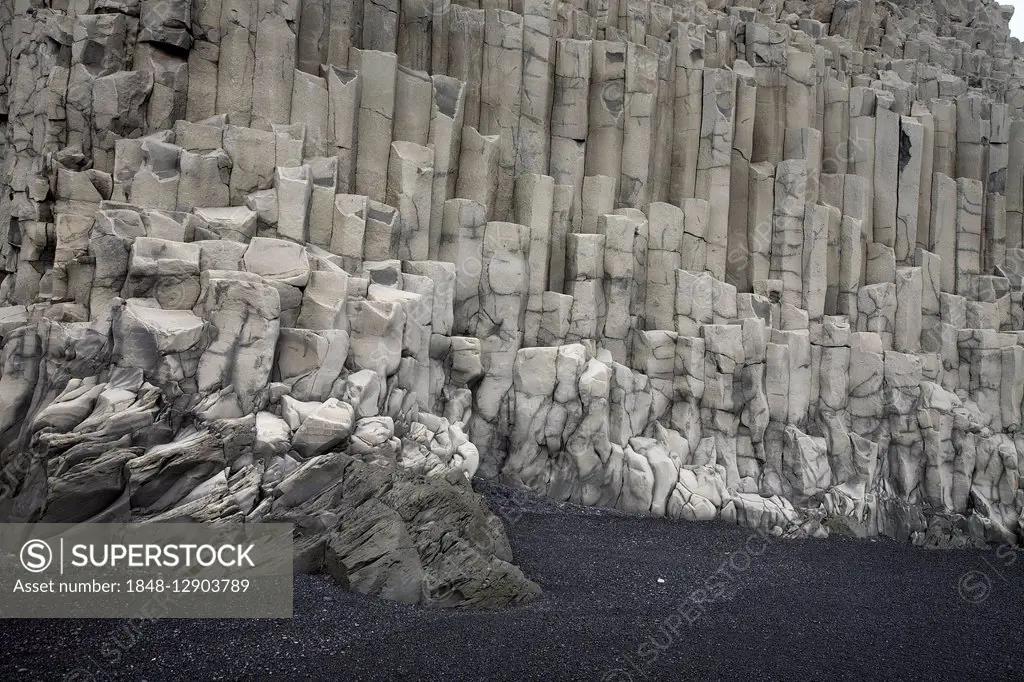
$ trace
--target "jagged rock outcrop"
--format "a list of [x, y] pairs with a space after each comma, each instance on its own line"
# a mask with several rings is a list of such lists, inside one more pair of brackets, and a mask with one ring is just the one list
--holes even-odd
[[0, 201], [0, 518], [37, 520], [174, 519], [294, 520], [300, 527], [300, 565], [329, 571], [354, 588], [415, 602], [505, 605], [536, 591], [513, 565], [502, 530], [464, 485], [477, 472], [562, 500], [690, 520], [720, 519], [797, 538], [836, 530], [944, 545], [1022, 542], [1024, 369], [1024, 50], [1006, 29], [1012, 9], [989, 2], [539, 0], [249, 3], [245, 2], [39, 2], [0, 7], [4, 185]]

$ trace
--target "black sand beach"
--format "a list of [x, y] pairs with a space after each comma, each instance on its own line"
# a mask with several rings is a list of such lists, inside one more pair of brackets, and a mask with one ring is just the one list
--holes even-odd
[[885, 540], [788, 541], [762, 538], [738, 527], [631, 517], [533, 500], [489, 484], [484, 492], [506, 520], [519, 564], [545, 591], [532, 605], [505, 611], [427, 610], [386, 602], [343, 591], [321, 576], [298, 576], [295, 583], [295, 617], [289, 621], [2, 621], [0, 679], [9, 680], [321, 680], [491, 680], [888, 679], [1022, 679], [1021, 616], [1024, 611], [1024, 557], [1007, 551], [927, 551]]

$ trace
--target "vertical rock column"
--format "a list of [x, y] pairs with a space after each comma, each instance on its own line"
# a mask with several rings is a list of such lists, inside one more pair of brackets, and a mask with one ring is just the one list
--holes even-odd
[[331, 154], [338, 157], [338, 190], [342, 193], [351, 193], [355, 188], [358, 130], [362, 81], [358, 73], [350, 70], [327, 66], [325, 71], [328, 93], [327, 127]]
[[148, 104], [154, 83], [154, 72], [146, 70], [121, 71], [95, 79], [91, 86], [92, 143], [91, 154], [94, 171], [112, 173], [114, 169], [116, 140], [139, 137], [148, 130], [149, 125], [146, 119]]
[[625, 79], [623, 148], [618, 197], [618, 203], [629, 207], [642, 208], [650, 201], [649, 173], [652, 153], [654, 108], [657, 100], [657, 74], [658, 62], [657, 55], [646, 46], [628, 42]]
[[574, 188], [573, 231], [578, 233], [582, 227], [582, 193], [585, 164], [588, 128], [588, 104], [592, 59], [591, 48], [592, 42], [567, 39], [560, 39], [557, 43], [554, 82], [554, 92], [551, 119], [551, 146], [550, 173], [557, 185], [570, 185]]
[[437, 258], [443, 229], [443, 208], [446, 201], [455, 196], [458, 176], [458, 165], [462, 142], [462, 132], [465, 108], [465, 89], [462, 81], [443, 75], [434, 75], [433, 80], [433, 104], [430, 122], [429, 143], [434, 149], [434, 163], [429, 248], [430, 258]]
[[438, 254], [439, 260], [456, 264], [453, 313], [453, 331], [457, 334], [470, 334], [479, 309], [480, 297], [480, 280], [482, 269], [482, 244], [486, 221], [485, 207], [479, 203], [468, 199], [449, 199], [444, 205], [442, 231]]
[[935, 143], [934, 172], [943, 174], [949, 177], [956, 177], [957, 141], [957, 111], [955, 102], [945, 99], [936, 99], [929, 102], [929, 107], [934, 117], [935, 131]]
[[485, 22], [484, 10], [470, 9], [456, 4], [451, 6], [448, 65], [447, 74], [465, 83], [465, 125], [478, 128], [480, 121], [480, 104]]
[[404, 141], [398, 141], [391, 144], [386, 200], [386, 204], [399, 208], [401, 229], [393, 243], [398, 248], [390, 255], [401, 260], [428, 260], [431, 208], [431, 195], [433, 180], [433, 162], [434, 154], [431, 148]]
[[786, 100], [786, 130], [807, 128], [815, 125], [816, 121], [817, 101], [816, 74], [814, 66], [814, 55], [792, 47], [787, 54], [785, 90]]
[[802, 276], [804, 232], [806, 173], [806, 162], [799, 160], [787, 160], [780, 163], [776, 170], [770, 278], [783, 281], [782, 301], [800, 308], [802, 300], [803, 280]]
[[[53, 73], [66, 80], [64, 103], [68, 146], [78, 147], [88, 156], [92, 154], [94, 122], [93, 118], [94, 80], [116, 72], [124, 66], [126, 22], [123, 14], [98, 15], [80, 15], [75, 18], [72, 30], [71, 59], [73, 64], [66, 76], [58, 69]], [[32, 95], [42, 89], [50, 71], [58, 65], [58, 54], [43, 35], [44, 23], [28, 16], [20, 24], [21, 29], [12, 53], [10, 95], [7, 114], [10, 122], [9, 139], [13, 149], [22, 148], [22, 154], [40, 153], [39, 143], [30, 142], [36, 134], [37, 104]], [[24, 190], [25, 159], [18, 159], [11, 180], [12, 189], [16, 192]]]
[[484, 231], [482, 247], [482, 269], [479, 279], [479, 308], [470, 325], [472, 335], [481, 339], [482, 360], [486, 373], [474, 392], [474, 409], [469, 425], [469, 435], [482, 454], [481, 473], [492, 478], [500, 472], [508, 452], [508, 438], [512, 431], [508, 394], [512, 387], [514, 360], [520, 347], [529, 289], [529, 229], [523, 226], [505, 222], [488, 222]]
[[915, 102], [912, 108], [912, 116], [922, 125], [921, 155], [921, 171], [918, 189], [919, 203], [917, 222], [917, 248], [928, 249], [930, 242], [930, 227], [932, 204], [932, 182], [934, 166], [935, 146], [935, 122], [934, 117], [923, 102]]
[[919, 267], [921, 271], [922, 288], [921, 311], [922, 318], [921, 325], [921, 343], [922, 351], [928, 353], [937, 353], [941, 351], [941, 311], [939, 295], [941, 290], [940, 281], [940, 260], [935, 254], [924, 249], [917, 249], [915, 256], [915, 266]]
[[303, 146], [303, 159], [326, 156], [334, 149], [330, 143], [331, 133], [329, 129], [329, 95], [326, 79], [296, 70], [294, 74], [290, 123], [302, 127], [305, 131]]
[[[271, 0], [257, 0], [257, 11], [254, 24], [255, 37], [251, 127], [269, 130], [272, 124], [282, 124], [291, 122], [291, 99], [297, 47], [295, 5]], [[319, 72], [321, 61], [317, 60], [309, 73], [316, 76]], [[314, 102], [304, 102], [303, 107], [314, 107]]]
[[400, 5], [397, 32], [397, 56], [399, 64], [420, 71], [427, 71], [431, 68], [432, 22], [444, 13], [435, 11], [435, 3], [419, 0], [399, 0]]
[[924, 151], [924, 127], [913, 119], [905, 116], [900, 118], [898, 172], [898, 183], [895, 240], [894, 248], [897, 263], [904, 264], [912, 261], [918, 242], [921, 180]]
[[364, 4], [367, 0], [329, 0], [328, 7], [329, 11], [328, 42], [325, 58], [320, 62], [337, 67], [346, 68], [349, 63], [350, 48], [361, 45], [362, 24]]
[[254, 191], [268, 189], [273, 182], [275, 167], [275, 157], [266, 154], [266, 149], [275, 147], [274, 133], [229, 125], [225, 127], [223, 135], [223, 148], [231, 159], [231, 173], [229, 187], [231, 204], [236, 206], [243, 205], [248, 194]]
[[450, 40], [450, 29], [453, 12], [451, 4], [438, 7], [434, 4], [431, 21], [431, 61], [429, 69], [431, 74], [439, 75], [448, 73]]
[[564, 292], [565, 256], [567, 235], [571, 232], [572, 212], [574, 201], [574, 188], [570, 185], [555, 184], [553, 191], [553, 198], [548, 279], [547, 289], [553, 293]]
[[488, 217], [493, 216], [498, 174], [498, 168], [500, 149], [500, 136], [486, 136], [479, 134], [475, 128], [464, 126], [463, 132], [456, 187], [456, 196], [473, 199], [485, 207]]
[[894, 323], [893, 348], [902, 353], [921, 353], [923, 294], [923, 273], [921, 267], [898, 267], [896, 274], [895, 288], [896, 296], [896, 313]]
[[648, 35], [647, 44], [654, 52], [658, 60], [657, 69], [656, 97], [652, 138], [652, 157], [650, 161], [649, 201], [668, 201], [671, 181], [671, 151], [674, 126], [674, 48], [670, 43]]
[[133, 70], [148, 71], [153, 74], [154, 87], [149, 101], [146, 115], [148, 131], [172, 129], [175, 121], [185, 118], [187, 109], [188, 66], [186, 57], [179, 54], [178, 50], [191, 48], [192, 38], [185, 29], [166, 26], [164, 22], [180, 27], [188, 22], [188, 8], [180, 5], [173, 8], [169, 14], [163, 15], [157, 10], [158, 2], [144, 3], [140, 19], [140, 36], [133, 60]]
[[597, 233], [598, 217], [614, 212], [616, 200], [616, 189], [618, 185], [618, 177], [598, 176], [589, 175], [584, 178], [582, 194], [583, 213], [582, 232], [592, 234]]
[[328, 249], [333, 235], [333, 222], [335, 206], [335, 200], [338, 195], [336, 179], [337, 175], [337, 165], [335, 157], [317, 157], [310, 160], [313, 184], [310, 206], [310, 243], [321, 248]]
[[982, 252], [982, 268], [984, 272], [992, 272], [995, 268], [1004, 266], [1006, 255], [1006, 204], [1004, 195], [999, 193], [989, 193], [986, 197], [984, 208], [984, 216]]
[[546, 415], [552, 408], [556, 398], [557, 371], [560, 348], [524, 348], [517, 353], [514, 365], [514, 401], [515, 417], [508, 459], [501, 472], [504, 480], [543, 493], [548, 491], [548, 473], [554, 453], [548, 451], [551, 440], [558, 442], [560, 435], [548, 428]]
[[363, 0], [362, 43], [363, 49], [393, 53], [397, 52], [400, 0]]
[[[910, 503], [920, 503], [924, 473], [924, 452], [917, 410], [920, 405], [921, 383], [921, 356], [888, 351], [884, 355], [884, 394], [889, 424], [890, 443], [883, 462], [883, 472], [897, 495]], [[889, 471], [884, 471], [886, 463]]]
[[849, 156], [848, 146], [850, 121], [850, 89], [847, 83], [833, 77], [827, 77], [824, 82], [823, 155], [822, 160], [822, 172], [832, 174], [846, 174]]
[[962, 177], [957, 180], [956, 203], [956, 290], [960, 295], [970, 290], [971, 275], [981, 274], [982, 220], [983, 187], [980, 181]]
[[[616, 186], [621, 172], [623, 144], [626, 44], [603, 41], [594, 41], [592, 51], [592, 67], [590, 88], [588, 144], [586, 149], [585, 172], [587, 176], [604, 176], [613, 178]], [[612, 200], [616, 196], [613, 190]]]
[[[294, 67], [309, 74], [317, 74], [321, 64], [326, 63], [326, 53], [330, 38], [329, 32], [330, 28], [331, 0], [304, 0], [300, 5], [298, 46]], [[344, 62], [335, 66], [345, 66]], [[360, 40], [355, 46], [362, 45]]]
[[684, 222], [683, 209], [666, 203], [655, 203], [648, 206], [649, 230], [649, 238], [646, 256], [646, 276], [644, 322], [647, 329], [675, 330], [676, 271], [681, 267], [682, 261], [680, 253], [682, 249]]
[[670, 202], [680, 206], [683, 199], [695, 197], [696, 170], [700, 136], [703, 91], [704, 55], [704, 31], [701, 26], [685, 23], [676, 23], [671, 30], [675, 49], [674, 114], [670, 190]]
[[715, 322], [715, 294], [719, 284], [707, 272], [693, 272], [680, 269], [675, 272], [676, 289], [675, 294], [675, 329], [680, 335], [695, 337], [700, 335], [700, 327]]
[[552, 177], [534, 174], [522, 174], [516, 179], [515, 204], [515, 216], [517, 223], [527, 227], [530, 235], [529, 266], [530, 272], [529, 297], [525, 319], [524, 334], [524, 346], [536, 346], [544, 308], [543, 303], [543, 295], [548, 283], [548, 267], [551, 243], [551, 227], [554, 196], [554, 183]]
[[628, 344], [632, 322], [630, 314], [634, 285], [634, 261], [633, 248], [637, 226], [625, 216], [605, 215], [598, 219], [598, 234], [604, 235], [604, 278], [603, 282], [606, 311], [604, 328], [600, 336], [602, 346], [610, 352], [614, 361], [625, 364], [628, 357]]
[[769, 423], [769, 413], [765, 385], [766, 353], [767, 347], [764, 320], [757, 317], [745, 317], [740, 320], [744, 355], [743, 366], [739, 373], [742, 405], [737, 442], [737, 463], [739, 476], [750, 480], [740, 482], [740, 491], [745, 492], [758, 492], [758, 483], [762, 475], [763, 445], [764, 435]]
[[930, 250], [940, 258], [940, 284], [942, 292], [956, 293], [956, 239], [957, 211], [957, 182], [942, 172], [936, 172], [933, 177], [933, 192], [934, 202], [931, 215], [930, 236]]
[[730, 183], [728, 209], [728, 244], [725, 260], [725, 281], [735, 286], [742, 292], [750, 291], [752, 283], [751, 270], [751, 260], [748, 242], [748, 235], [751, 227], [748, 221], [750, 209], [749, 190], [751, 172], [750, 165], [753, 143], [753, 131], [756, 102], [756, 77], [752, 67], [739, 59], [734, 65], [736, 76], [736, 92], [730, 168]]
[[586, 7], [587, 10], [594, 20], [597, 37], [600, 39], [604, 38], [608, 29], [617, 27], [618, 17], [618, 0], [587, 0]]
[[839, 223], [839, 213], [838, 209], [817, 204], [806, 204], [803, 227], [802, 262], [802, 271], [801, 275], [803, 283], [801, 307], [805, 309], [810, 320], [819, 321], [824, 313], [828, 278], [829, 274], [827, 269], [828, 235], [830, 222]]
[[768, 162], [761, 162], [750, 165], [747, 207], [747, 250], [749, 254], [750, 283], [770, 278], [771, 252], [773, 234], [775, 193], [775, 166]]
[[993, 102], [991, 106], [989, 161], [985, 185], [986, 197], [986, 204], [983, 216], [986, 237], [983, 252], [983, 265], [986, 271], [991, 271], [995, 267], [1004, 265], [1006, 242], [1006, 201], [1009, 164], [1010, 120], [1007, 105]]
[[341, 193], [335, 196], [330, 247], [331, 252], [341, 257], [341, 265], [347, 272], [359, 272], [363, 259], [363, 247], [368, 209], [366, 196]]
[[[662, 330], [637, 331], [633, 351], [630, 358], [631, 367], [639, 373], [639, 377], [647, 377], [649, 381], [649, 390], [641, 394], [644, 402], [650, 401], [650, 420], [667, 423], [671, 416], [671, 408], [675, 395], [675, 348], [679, 338], [674, 332]], [[626, 412], [626, 429], [619, 428], [614, 435], [618, 438], [625, 437], [622, 442], [627, 443], [639, 424], [629, 424], [629, 413]], [[621, 414], [626, 411], [616, 405], [615, 412]], [[634, 399], [631, 404], [635, 405], [641, 401]]]
[[204, 274], [203, 289], [198, 306], [202, 317], [211, 323], [216, 333], [199, 361], [196, 377], [199, 391], [203, 393], [214, 393], [230, 386], [244, 415], [264, 408], [268, 400], [267, 387], [273, 363], [280, 325], [280, 298], [277, 289], [254, 275], [243, 278], [220, 276], [208, 276]]
[[742, 395], [741, 391], [735, 390], [734, 382], [742, 370], [744, 363], [744, 353], [741, 327], [737, 325], [703, 325], [701, 331], [705, 348], [704, 393], [700, 404], [702, 421], [706, 427], [698, 451], [709, 447], [713, 453], [708, 462], [722, 465], [725, 469], [727, 485], [735, 490], [739, 483], [736, 450], [736, 437], [738, 433], [740, 405], [736, 404], [736, 397]]
[[736, 79], [735, 73], [729, 69], [706, 69], [704, 75], [703, 107], [695, 191], [696, 197], [708, 201], [707, 255], [705, 267], [716, 279], [725, 280], [730, 206], [730, 179], [731, 171]]
[[683, 218], [683, 229], [680, 265], [683, 269], [695, 272], [707, 271], [709, 206], [709, 202], [703, 199], [685, 199], [682, 206]]
[[276, 165], [284, 167], [294, 167], [302, 164], [305, 138], [305, 129], [303, 125], [281, 124], [273, 124], [271, 128], [277, 139], [275, 147]]
[[819, 201], [820, 193], [820, 170], [822, 151], [822, 140], [821, 133], [817, 129], [805, 126], [801, 128], [788, 128], [785, 135], [784, 154], [784, 159], [798, 159], [806, 162], [807, 178], [805, 193], [805, 199], [807, 203], [815, 203]]
[[980, 94], [973, 92], [956, 100], [956, 177], [977, 180], [981, 182], [987, 179], [990, 114], [990, 108], [987, 99]]
[[867, 214], [863, 216], [855, 215], [844, 209], [844, 212], [862, 221], [862, 228], [869, 241], [876, 241], [873, 230], [873, 198], [872, 190], [875, 180], [875, 135], [876, 129], [875, 106], [875, 92], [868, 88], [859, 86], [850, 89], [850, 123], [848, 149], [849, 155], [848, 172], [861, 178], [867, 191], [868, 205]]
[[829, 458], [835, 484], [844, 484], [853, 477], [854, 469], [846, 424], [847, 418], [846, 410], [849, 398], [850, 362], [850, 327], [842, 317], [825, 317], [820, 334], [815, 341], [819, 353], [818, 374], [818, 418], [825, 426], [830, 443]]
[[523, 76], [523, 19], [521, 15], [506, 10], [487, 10], [485, 17], [479, 129], [483, 135], [500, 135], [499, 146], [497, 187], [493, 212], [493, 219], [502, 220], [511, 217], [516, 165], [516, 148], [521, 107]]
[[[637, 209], [625, 208], [616, 210], [614, 214], [624, 216], [634, 225], [635, 231], [633, 246], [633, 273], [634, 289], [630, 304], [631, 323], [635, 329], [646, 329], [647, 274], [650, 226], [647, 216]], [[632, 336], [630, 341], [632, 345]]]
[[522, 86], [518, 135], [516, 146], [516, 174], [527, 173], [547, 174], [550, 154], [550, 122], [554, 77], [556, 0], [524, 0], [522, 4], [523, 24], [523, 47]]
[[857, 221], [861, 227], [862, 233], [860, 238], [862, 255], [860, 262], [861, 271], [858, 275], [861, 282], [865, 280], [866, 252], [868, 244], [872, 243], [873, 237], [864, 224], [870, 223], [872, 214], [872, 194], [870, 180], [854, 174], [849, 174], [844, 177], [843, 190], [843, 214]]
[[764, 24], [748, 22], [746, 26], [746, 61], [754, 67], [757, 80], [757, 103], [754, 128], [754, 148], [752, 162], [768, 161], [775, 164], [783, 160], [784, 126], [779, 124], [786, 121], [786, 106], [784, 80], [784, 69], [787, 55], [785, 38], [779, 32]]
[[604, 292], [604, 262], [605, 236], [600, 234], [570, 234], [567, 239], [566, 260], [566, 293], [572, 296], [567, 339], [569, 343], [584, 342], [594, 349], [600, 333], [604, 328], [606, 310]]
[[[960, 371], [961, 365], [961, 360], [958, 348], [958, 339], [959, 331], [966, 327], [966, 306], [964, 297], [949, 293], [940, 292], [939, 296], [942, 321], [941, 326], [940, 349], [943, 368], [941, 379], [941, 384], [944, 389], [953, 392], [962, 389], [967, 390], [967, 382], [961, 383]], [[965, 370], [970, 369], [965, 362]]]
[[397, 62], [394, 54], [370, 50], [357, 50], [353, 48], [350, 55], [350, 66], [359, 72], [362, 82], [367, 86], [362, 89], [359, 107], [358, 136], [355, 176], [355, 193], [365, 195], [378, 202], [384, 202], [387, 185], [388, 168], [393, 129], [397, 71]]
[[1008, 148], [1008, 161], [1006, 177], [1006, 249], [1017, 249], [1024, 248], [1024, 120], [1011, 121]]
[[839, 284], [842, 271], [841, 235], [842, 229], [842, 211], [826, 202], [821, 203], [829, 210], [828, 217], [828, 225], [826, 243], [825, 264], [826, 280], [825, 287], [824, 310], [826, 315], [838, 315], [838, 301], [840, 289]]
[[197, 0], [191, 4], [191, 28], [193, 43], [188, 55], [188, 89], [186, 109], [186, 118], [193, 121], [208, 118], [216, 114], [219, 53], [221, 48], [220, 43], [221, 1], [217, 0]]
[[894, 98], [888, 92], [875, 92], [876, 102], [874, 148], [873, 212], [872, 225], [874, 242], [895, 248], [896, 242], [897, 195], [899, 184], [899, 165], [902, 148], [900, 141], [900, 116], [896, 111]]
[[257, 0], [226, 0], [221, 4], [220, 34], [220, 50], [217, 69], [216, 113], [227, 114], [231, 124], [249, 127], [253, 105], [253, 82], [255, 70], [255, 41], [257, 10]]
[[277, 193], [278, 209], [278, 219], [277, 232], [282, 237], [303, 245], [309, 238], [308, 220], [309, 210], [312, 193], [312, 173], [308, 164], [296, 167], [279, 167], [275, 168], [274, 185]]
[[701, 425], [699, 407], [705, 389], [705, 346], [703, 338], [678, 333], [676, 341], [676, 354], [674, 366], [675, 376], [675, 399], [672, 406], [671, 427], [682, 433], [694, 448], [701, 438]]
[[434, 97], [432, 80], [428, 74], [399, 64], [396, 72], [395, 113], [392, 140], [413, 142], [420, 145], [426, 145], [428, 141], [432, 106]]
[[649, 3], [645, 0], [619, 0], [618, 4], [619, 20], [618, 26], [628, 37], [631, 42], [642, 43], [646, 34], [649, 23]]
[[975, 401], [984, 419], [989, 420], [986, 425], [994, 431], [1002, 431], [1002, 413], [1000, 406], [1002, 360], [1001, 345], [998, 333], [992, 330], [982, 329], [961, 329], [958, 333], [957, 346], [960, 358], [960, 388], [966, 391], [970, 399]]

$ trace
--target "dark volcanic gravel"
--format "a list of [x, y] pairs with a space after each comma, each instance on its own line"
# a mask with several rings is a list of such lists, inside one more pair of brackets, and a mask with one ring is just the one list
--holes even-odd
[[928, 551], [888, 541], [792, 541], [764, 539], [731, 525], [672, 522], [533, 500], [492, 484], [480, 485], [493, 507], [504, 515], [520, 567], [544, 588], [544, 595], [530, 606], [504, 611], [429, 610], [380, 601], [343, 591], [321, 576], [298, 576], [295, 583], [295, 616], [291, 621], [169, 620], [139, 624], [110, 620], [7, 620], [0, 622], [0, 680], [33, 679], [106, 680], [322, 679], [327, 680], [600, 680], [613, 681], [727, 679], [1022, 679], [1021, 640], [1024, 609], [1024, 557], [1005, 551]]

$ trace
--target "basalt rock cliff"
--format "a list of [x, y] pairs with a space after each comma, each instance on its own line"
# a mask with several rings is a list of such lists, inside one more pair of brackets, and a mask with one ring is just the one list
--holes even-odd
[[286, 520], [296, 524], [297, 567], [328, 571], [355, 589], [413, 602], [498, 605], [529, 599], [538, 590], [515, 566], [500, 522], [473, 493], [467, 481], [478, 474], [566, 501], [688, 520], [721, 519], [782, 536], [883, 535], [929, 545], [1021, 543], [1024, 445], [1024, 49], [1006, 30], [1013, 9], [990, 2], [527, 0], [5, 0], [0, 7], [0, 145], [4, 185], [0, 198], [0, 520]]

